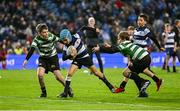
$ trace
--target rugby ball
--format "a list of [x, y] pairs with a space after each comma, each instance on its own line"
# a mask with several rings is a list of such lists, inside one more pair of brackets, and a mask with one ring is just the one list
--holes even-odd
[[70, 54], [77, 55], [77, 51], [75, 47], [71, 45], [71, 46], [68, 47], [66, 53], [68, 55], [72, 55]]

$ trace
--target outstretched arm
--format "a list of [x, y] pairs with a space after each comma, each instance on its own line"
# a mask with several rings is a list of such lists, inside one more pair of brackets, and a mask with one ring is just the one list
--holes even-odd
[[26, 64], [27, 64], [29, 59], [32, 55], [35, 49], [34, 47], [31, 47], [23, 63], [23, 68], [25, 68]]
[[147, 33], [149, 34], [147, 35], [156, 45], [160, 51], [164, 51], [164, 48], [162, 48], [156, 38], [155, 34], [153, 32], [149, 32], [151, 33]]
[[97, 46], [93, 48], [93, 50], [94, 52], [99, 51], [101, 52], [113, 54], [114, 53], [120, 52], [119, 48], [116, 46], [112, 46], [110, 47], [100, 46], [100, 48], [98, 44]]
[[35, 50], [35, 48], [33, 47], [31, 47], [26, 57], [27, 62], [32, 55]]

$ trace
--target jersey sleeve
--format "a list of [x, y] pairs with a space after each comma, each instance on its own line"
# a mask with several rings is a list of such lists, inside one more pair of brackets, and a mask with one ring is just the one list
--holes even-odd
[[37, 43], [36, 37], [31, 44], [31, 46], [26, 57], [26, 60], [30, 60], [29, 59], [32, 55], [35, 50], [38, 46], [38, 41]]
[[156, 45], [160, 50], [161, 48], [161, 47], [159, 43], [156, 38], [155, 34], [151, 31], [147, 34], [147, 38], [148, 36]]
[[54, 35], [55, 41], [58, 42], [60, 41], [60, 38], [58, 36]]
[[106, 47], [102, 46], [100, 48], [100, 52], [109, 53], [111, 54], [116, 53], [120, 51], [117, 46]]
[[121, 51], [126, 48], [122, 45], [124, 44], [121, 44], [117, 46], [120, 52]]
[[26, 57], [27, 62], [32, 55], [35, 49], [34, 47], [33, 48], [32, 46], [28, 52], [27, 56]]
[[38, 47], [38, 43], [36, 39], [34, 39], [31, 45], [31, 47], [37, 48]]

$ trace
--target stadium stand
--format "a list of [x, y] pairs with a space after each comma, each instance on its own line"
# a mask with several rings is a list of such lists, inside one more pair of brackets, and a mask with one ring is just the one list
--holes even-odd
[[[60, 30], [65, 27], [69, 28], [73, 33], [86, 23], [89, 16], [94, 16], [97, 22], [97, 26], [101, 28], [105, 34], [102, 34], [102, 36], [109, 36], [111, 42], [113, 45], [116, 41], [116, 37], [117, 33], [121, 30], [125, 30], [130, 24], [136, 26], [136, 21], [137, 17], [140, 13], [144, 13], [148, 15], [150, 19], [150, 25], [152, 26], [158, 37], [158, 40], [161, 41], [161, 32], [163, 31], [163, 27], [164, 23], [173, 23], [175, 19], [180, 18], [180, 3], [176, 0], [127, 0], [129, 1], [123, 0], [82, 0], [84, 1], [78, 0], [44, 0], [40, 1], [30, 0], [0, 0], [0, 41], [1, 43], [4, 39], [7, 44], [11, 44], [12, 45], [7, 47], [10, 53], [15, 53], [14, 50], [16, 48], [17, 44], [21, 44], [23, 49], [28, 49], [25, 44], [28, 40], [28, 44], [32, 42], [33, 36], [35, 33], [35, 26], [39, 23], [45, 22], [50, 27], [50, 31], [56, 34], [58, 34]], [[23, 54], [27, 52], [27, 50], [24, 50]]]

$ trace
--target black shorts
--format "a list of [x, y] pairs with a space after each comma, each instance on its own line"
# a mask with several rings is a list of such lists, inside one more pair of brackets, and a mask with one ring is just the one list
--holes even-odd
[[144, 59], [138, 60], [134, 60], [132, 61], [132, 65], [129, 65], [128, 67], [132, 72], [136, 72], [138, 74], [143, 72], [144, 70], [145, 69], [149, 67], [151, 62], [151, 57], [148, 55], [143, 58]]
[[60, 70], [59, 62], [58, 55], [54, 55], [56, 56], [48, 57], [39, 57], [39, 61], [38, 66], [41, 67], [45, 68], [45, 73], [48, 73], [48, 71], [54, 72], [52, 71], [56, 70]]
[[92, 66], [93, 64], [93, 63], [89, 56], [87, 57], [73, 60], [72, 64], [77, 65], [79, 69], [83, 66], [88, 67], [88, 68]]

